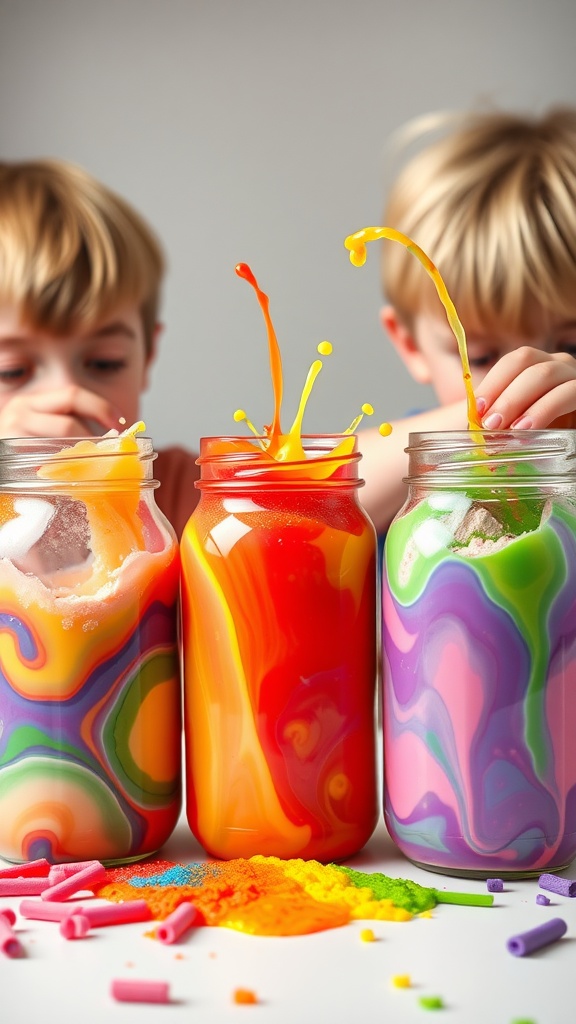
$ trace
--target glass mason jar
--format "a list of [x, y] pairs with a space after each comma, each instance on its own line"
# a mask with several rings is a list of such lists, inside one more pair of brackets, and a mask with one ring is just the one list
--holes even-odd
[[402, 852], [416, 864], [451, 875], [520, 877], [566, 867], [576, 854], [576, 431], [527, 431], [422, 433], [409, 435], [408, 499], [391, 525], [385, 545], [383, 584], [385, 818], [390, 834]]
[[342, 436], [302, 437], [306, 461], [284, 463], [263, 459], [258, 440], [242, 438], [202, 438], [200, 453], [200, 500], [187, 525], [181, 542], [187, 802], [188, 821], [194, 834], [210, 855], [225, 859], [263, 855], [331, 860], [348, 857], [363, 846], [374, 830], [378, 814], [375, 722], [376, 636], [376, 541], [374, 528], [359, 504], [356, 438], [349, 438], [354, 450], [344, 457], [331, 455]]
[[45, 857], [51, 862], [97, 859], [111, 864], [136, 860], [155, 852], [173, 831], [181, 804], [180, 753], [181, 724], [179, 659], [177, 637], [179, 554], [175, 534], [155, 503], [151, 464], [155, 456], [150, 438], [122, 435], [97, 441], [61, 439], [13, 439], [0, 441], [0, 856], [16, 862]]

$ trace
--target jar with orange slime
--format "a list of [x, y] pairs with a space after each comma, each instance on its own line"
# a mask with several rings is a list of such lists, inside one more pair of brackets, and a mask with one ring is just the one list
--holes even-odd
[[[357, 501], [359, 452], [354, 431], [362, 415], [341, 435], [305, 436], [301, 429], [305, 405], [323, 361], [317, 359], [310, 369], [296, 417], [288, 433], [281, 427], [282, 367], [279, 348], [268, 309], [268, 300], [245, 263], [235, 270], [255, 288], [267, 325], [275, 409], [270, 425], [254, 437], [203, 437], [200, 448], [200, 499], [181, 541], [187, 805], [191, 830], [211, 856], [229, 859], [259, 854], [327, 861], [348, 857], [361, 848], [373, 832], [378, 817], [375, 729], [376, 631], [376, 539], [374, 527]], [[328, 355], [332, 347], [325, 341], [319, 347], [320, 355]], [[241, 409], [234, 418], [252, 425]]]

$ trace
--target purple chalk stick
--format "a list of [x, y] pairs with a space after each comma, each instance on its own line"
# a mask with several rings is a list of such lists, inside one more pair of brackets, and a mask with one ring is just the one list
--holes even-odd
[[576, 880], [563, 878], [554, 874], [545, 873], [539, 876], [539, 884], [541, 888], [548, 890], [560, 895], [571, 897], [576, 897]]
[[507, 940], [506, 947], [510, 953], [516, 956], [524, 956], [560, 939], [566, 933], [567, 925], [565, 921], [559, 918], [554, 918], [528, 931], [514, 936]]

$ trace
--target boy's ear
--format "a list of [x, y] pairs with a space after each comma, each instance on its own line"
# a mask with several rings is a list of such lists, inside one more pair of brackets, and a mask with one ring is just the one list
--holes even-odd
[[396, 350], [412, 377], [419, 383], [426, 384], [430, 383], [431, 379], [428, 363], [419, 346], [412, 332], [400, 318], [393, 306], [387, 305], [381, 309], [380, 316], [382, 326], [392, 342]]
[[149, 385], [149, 372], [154, 362], [157, 357], [160, 337], [164, 330], [164, 325], [158, 321], [154, 327], [151, 342], [150, 351], [147, 353], [144, 371], [143, 390], [147, 389]]

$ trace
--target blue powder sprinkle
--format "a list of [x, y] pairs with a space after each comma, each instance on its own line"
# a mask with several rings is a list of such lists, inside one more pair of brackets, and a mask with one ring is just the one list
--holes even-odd
[[152, 886], [181, 886], [199, 883], [195, 881], [191, 882], [191, 872], [189, 868], [180, 865], [176, 865], [157, 875], [134, 877], [128, 880], [130, 885], [137, 888], [142, 888]]

